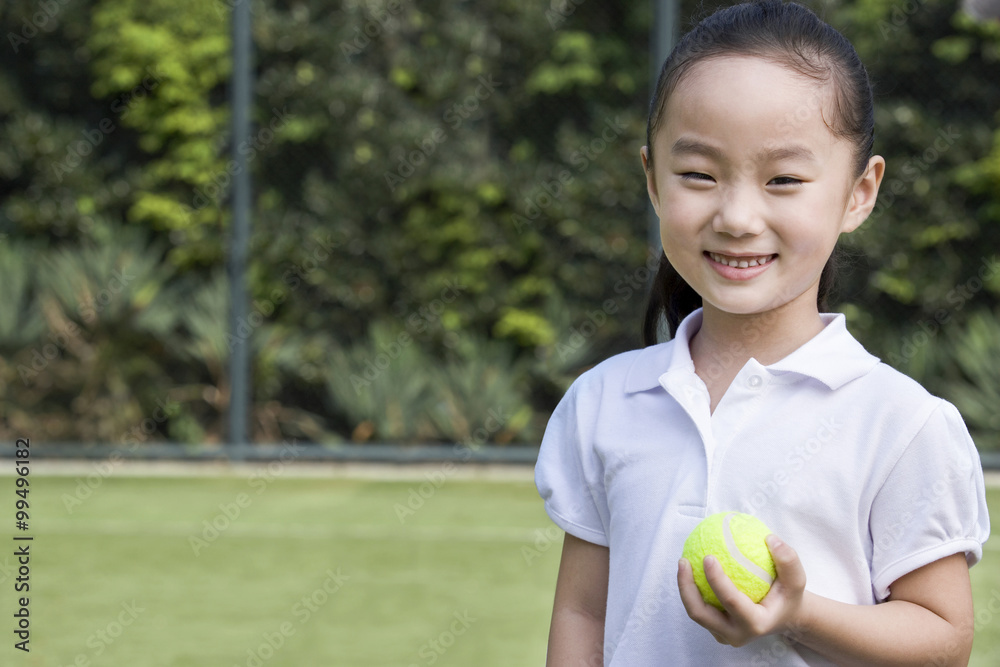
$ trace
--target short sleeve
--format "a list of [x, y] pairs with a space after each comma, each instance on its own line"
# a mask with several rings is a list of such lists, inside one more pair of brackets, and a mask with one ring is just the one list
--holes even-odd
[[869, 522], [873, 547], [872, 578], [874, 593], [878, 600], [887, 599], [892, 581], [923, 566], [956, 553], [964, 553], [970, 567], [981, 559], [983, 546], [989, 535], [989, 521], [982, 468], [978, 452], [957, 409], [949, 403], [939, 399], [937, 406], [895, 463], [874, 499]]
[[606, 523], [608, 513], [603, 481], [603, 467], [591, 443], [592, 428], [587, 424], [581, 424], [580, 415], [593, 414], [597, 411], [587, 411], [585, 404], [587, 399], [582, 376], [569, 389], [553, 413], [546, 427], [535, 469], [535, 482], [549, 516], [563, 530], [583, 540], [603, 546], [608, 546]]

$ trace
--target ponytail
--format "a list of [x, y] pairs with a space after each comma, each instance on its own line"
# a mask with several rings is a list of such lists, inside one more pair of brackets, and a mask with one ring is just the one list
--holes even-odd
[[642, 327], [642, 342], [644, 347], [656, 344], [662, 320], [666, 318], [670, 337], [673, 338], [680, 323], [686, 316], [702, 305], [701, 297], [687, 284], [670, 263], [665, 254], [661, 254], [658, 268], [651, 289]]

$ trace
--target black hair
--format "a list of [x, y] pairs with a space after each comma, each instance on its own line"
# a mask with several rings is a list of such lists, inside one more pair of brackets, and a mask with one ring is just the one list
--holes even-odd
[[[872, 153], [874, 134], [874, 109], [872, 89], [867, 71], [851, 43], [809, 9], [793, 2], [786, 3], [781, 0], [756, 0], [721, 9], [704, 19], [681, 39], [663, 64], [651, 103], [647, 128], [647, 169], [652, 170], [654, 165], [653, 140], [660, 125], [668, 97], [692, 66], [709, 58], [735, 55], [760, 57], [787, 66], [804, 75], [822, 82], [833, 81], [835, 115], [829, 126], [833, 133], [854, 142], [855, 176], [863, 175]], [[665, 254], [661, 254], [659, 265], [650, 293], [642, 328], [643, 346], [656, 344], [660, 322], [665, 318], [672, 338], [683, 318], [702, 305], [701, 298], [683, 279], [669, 262]], [[821, 273], [817, 302], [820, 311], [826, 311], [836, 281], [838, 252], [836, 248]]]

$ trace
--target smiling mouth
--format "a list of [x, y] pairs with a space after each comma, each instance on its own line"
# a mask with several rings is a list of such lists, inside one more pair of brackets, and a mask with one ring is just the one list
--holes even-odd
[[734, 268], [747, 268], [765, 265], [772, 261], [778, 255], [774, 254], [755, 256], [743, 256], [735, 257], [712, 252], [705, 252], [713, 261]]

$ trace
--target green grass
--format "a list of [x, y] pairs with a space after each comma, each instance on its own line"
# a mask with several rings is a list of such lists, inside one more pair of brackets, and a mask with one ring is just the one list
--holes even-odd
[[[548, 521], [531, 482], [445, 481], [417, 510], [400, 521], [396, 506], [405, 506], [411, 491], [419, 495], [422, 483], [280, 478], [257, 488], [236, 477], [176, 478], [109, 477], [70, 514], [62, 501], [77, 488], [76, 478], [37, 475], [32, 476], [31, 653], [24, 654], [12, 648], [14, 556], [0, 555], [0, 613], [5, 619], [0, 664], [36, 666], [209, 667], [473, 665], [479, 666], [542, 665], [561, 539]], [[979, 620], [973, 665], [995, 665], [1000, 654], [1000, 576], [997, 547], [990, 547], [986, 561], [972, 570]], [[225, 521], [220, 504], [241, 512], [229, 528], [195, 554], [189, 538], [202, 535], [205, 521]], [[0, 484], [13, 512], [13, 478], [3, 477]], [[989, 491], [994, 516], [1000, 516], [1000, 489]]]
[[[531, 484], [448, 481], [401, 523], [393, 506], [406, 504], [411, 488], [419, 494], [421, 483], [278, 478], [263, 488], [238, 478], [150, 479], [112, 476], [69, 515], [60, 498], [75, 491], [75, 479], [34, 476], [33, 481], [32, 653], [17, 664], [63, 667], [83, 656], [93, 664], [138, 667], [166, 665], [205, 666], [264, 665], [426, 665], [529, 664], [542, 662], [559, 545], [528, 564], [520, 551], [549, 523]], [[204, 521], [229, 522], [219, 504], [240, 515], [217, 539], [193, 552], [191, 536], [203, 537]], [[144, 609], [109, 645], [96, 633], [103, 629], [116, 633], [123, 602]], [[10, 620], [13, 607], [5, 589], [3, 615]], [[2, 655], [19, 653], [5, 644]]]

